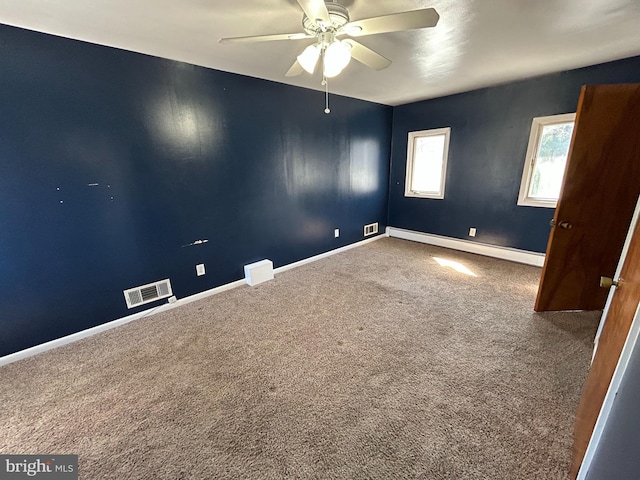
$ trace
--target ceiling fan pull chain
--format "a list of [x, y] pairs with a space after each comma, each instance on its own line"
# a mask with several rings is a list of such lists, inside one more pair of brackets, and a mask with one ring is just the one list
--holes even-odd
[[326, 77], [323, 78], [323, 83], [325, 86], [325, 97], [326, 99], [325, 104], [325, 108], [324, 112], [327, 114], [330, 114], [329, 101], [328, 82]]

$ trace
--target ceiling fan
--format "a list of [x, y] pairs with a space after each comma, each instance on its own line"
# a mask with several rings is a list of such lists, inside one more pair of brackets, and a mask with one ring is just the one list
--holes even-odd
[[316, 0], [296, 0], [304, 12], [302, 20], [303, 32], [226, 38], [222, 38], [219, 42], [224, 44], [286, 40], [316, 39], [314, 43], [306, 47], [286, 73], [287, 77], [298, 76], [305, 71], [313, 75], [320, 58], [322, 58], [323, 85], [327, 79], [337, 76], [349, 63], [352, 58], [375, 70], [382, 70], [391, 64], [390, 60], [351, 38], [384, 33], [432, 27], [438, 23], [439, 15], [433, 7], [351, 21], [347, 8], [334, 1]]

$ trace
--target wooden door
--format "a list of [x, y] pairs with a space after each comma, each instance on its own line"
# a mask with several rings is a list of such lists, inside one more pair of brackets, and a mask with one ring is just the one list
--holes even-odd
[[618, 262], [640, 190], [640, 84], [585, 86], [581, 92], [563, 186], [554, 216], [555, 225], [550, 234], [535, 307], [535, 311], [578, 310], [598, 310], [604, 308], [607, 292], [599, 287], [599, 276], [613, 277]]
[[575, 479], [583, 459], [597, 419], [624, 345], [640, 299], [640, 220], [635, 227], [628, 251], [621, 270], [619, 284], [615, 291], [602, 331], [594, 359], [583, 389], [581, 400], [576, 414], [571, 475]]

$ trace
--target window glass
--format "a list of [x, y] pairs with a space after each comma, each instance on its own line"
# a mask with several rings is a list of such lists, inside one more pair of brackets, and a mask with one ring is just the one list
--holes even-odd
[[533, 118], [532, 125], [518, 201], [518, 205], [545, 207], [555, 208], [560, 193], [574, 126], [575, 114], [565, 114], [553, 116]]
[[557, 200], [559, 196], [574, 124], [574, 122], [543, 126], [534, 163], [532, 178], [528, 195], [533, 198]]
[[445, 134], [440, 135], [426, 136], [414, 138], [414, 169], [412, 179], [411, 190], [418, 192], [433, 193], [439, 193], [441, 189], [441, 181], [444, 149], [445, 145]]

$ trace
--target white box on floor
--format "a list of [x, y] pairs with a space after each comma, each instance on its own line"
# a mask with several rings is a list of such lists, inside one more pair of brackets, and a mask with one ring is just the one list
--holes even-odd
[[273, 268], [273, 261], [266, 259], [250, 264], [244, 266], [245, 277], [248, 285], [252, 286], [274, 279]]

